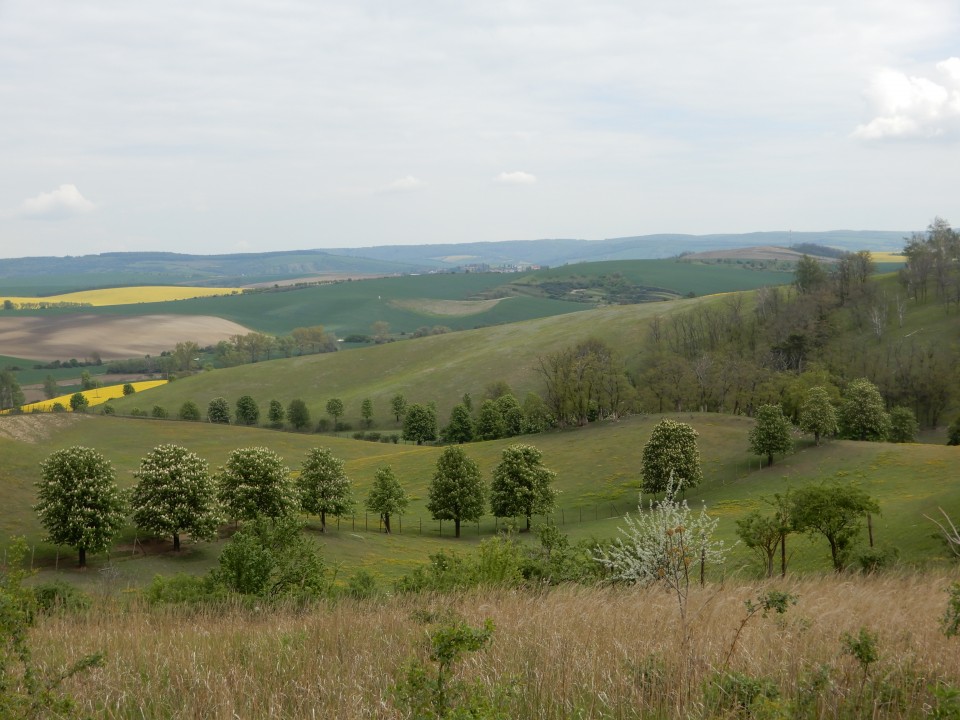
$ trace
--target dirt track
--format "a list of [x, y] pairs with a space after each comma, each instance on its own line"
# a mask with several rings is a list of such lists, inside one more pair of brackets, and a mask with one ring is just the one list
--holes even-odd
[[159, 355], [162, 351], [172, 349], [180, 341], [195, 341], [201, 346], [210, 345], [238, 334], [245, 334], [250, 331], [237, 323], [210, 316], [154, 315], [128, 317], [108, 317], [92, 315], [71, 315], [50, 317], [0, 317], [0, 355], [42, 360], [85, 359], [97, 351], [103, 360]]

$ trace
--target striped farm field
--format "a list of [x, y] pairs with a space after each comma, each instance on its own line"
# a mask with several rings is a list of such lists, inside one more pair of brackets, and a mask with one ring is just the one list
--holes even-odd
[[[89, 390], [81, 391], [90, 406], [98, 405], [112, 399], [123, 397], [123, 390], [124, 384], [117, 384], [108, 386], [100, 387]], [[69, 411], [72, 393], [25, 405], [20, 408], [23, 413], [41, 412], [52, 412], [57, 402]], [[130, 383], [137, 393], [166, 384], [168, 380], [152, 380]], [[7, 410], [0, 414], [7, 414], [11, 411]]]
[[97, 307], [173, 301], [197, 298], [237, 294], [242, 291], [238, 288], [223, 288], [176, 286], [135, 286], [81, 291], [43, 297], [10, 297], [0, 296], [0, 304], [8, 300], [18, 307], [22, 306], [33, 307], [41, 303], [51, 304], [60, 303], [79, 304]]

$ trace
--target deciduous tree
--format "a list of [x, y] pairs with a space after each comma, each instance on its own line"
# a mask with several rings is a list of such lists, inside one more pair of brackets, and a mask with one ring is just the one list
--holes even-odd
[[77, 392], [70, 396], [69, 404], [72, 411], [76, 413], [81, 413], [85, 412], [89, 406], [89, 402], [82, 392]]
[[299, 398], [294, 398], [288, 405], [286, 413], [287, 422], [297, 430], [302, 430], [310, 425], [310, 413], [304, 401]]
[[834, 484], [809, 486], [791, 491], [790, 517], [793, 529], [798, 532], [824, 536], [829, 542], [834, 569], [838, 572], [842, 571], [853, 542], [862, 527], [862, 521], [868, 513], [879, 513], [879, 505], [861, 489], [853, 485]]
[[914, 412], [909, 408], [901, 406], [893, 407], [889, 414], [890, 420], [890, 430], [888, 436], [889, 441], [895, 443], [908, 443], [915, 442], [919, 431], [918, 423]]
[[459, 403], [452, 409], [449, 422], [443, 431], [443, 437], [446, 442], [460, 444], [470, 442], [474, 439], [474, 431], [473, 422], [468, 409], [465, 404]]
[[390, 402], [391, 406], [391, 409], [395, 416], [396, 422], [400, 422], [407, 410], [407, 402], [405, 398], [402, 394], [397, 394], [392, 397]]
[[273, 399], [269, 402], [267, 419], [271, 427], [276, 428], [282, 428], [285, 417], [285, 411], [282, 404], [279, 400]]
[[821, 437], [835, 435], [838, 431], [837, 413], [831, 401], [829, 392], [825, 387], [815, 386], [808, 391], [806, 399], [801, 406], [799, 414], [799, 427], [806, 432], [814, 434], [816, 445], [820, 445]]
[[555, 504], [557, 491], [551, 486], [556, 474], [542, 465], [542, 452], [534, 446], [522, 444], [515, 444], [504, 449], [501, 461], [494, 470], [490, 493], [492, 513], [497, 517], [524, 517], [526, 521], [526, 528], [529, 532], [531, 517], [535, 514], [546, 514], [552, 511]]
[[186, 533], [196, 540], [210, 540], [216, 537], [217, 529], [221, 521], [215, 487], [209, 474], [207, 462], [182, 446], [167, 444], [155, 447], [140, 463], [139, 469], [133, 473], [137, 481], [130, 500], [134, 521], [137, 526], [155, 534], [172, 536], [175, 551], [180, 551], [180, 534]]
[[373, 404], [371, 398], [364, 398], [361, 403], [361, 416], [364, 427], [370, 429], [373, 425]]
[[391, 517], [395, 515], [402, 515], [408, 504], [409, 499], [393, 472], [391, 466], [381, 466], [376, 472], [374, 481], [365, 503], [366, 508], [371, 512], [377, 513], [382, 519], [385, 533], [391, 533]]
[[496, 402], [486, 398], [481, 405], [479, 411], [475, 429], [477, 439], [482, 440], [494, 440], [505, 436], [505, 425], [503, 417]]
[[218, 397], [211, 400], [208, 405], [207, 413], [208, 421], [212, 423], [221, 424], [229, 424], [230, 420], [230, 413], [229, 406], [225, 398]]
[[697, 442], [698, 434], [691, 425], [664, 418], [654, 428], [642, 451], [641, 466], [642, 491], [651, 494], [665, 492], [671, 479], [677, 492], [682, 493], [687, 489], [699, 485], [703, 479]]
[[436, 412], [431, 406], [414, 403], [408, 407], [404, 416], [402, 433], [405, 440], [415, 441], [418, 446], [427, 441], [432, 441], [436, 439], [438, 430]]
[[331, 398], [326, 404], [326, 411], [333, 419], [333, 426], [335, 431], [339, 429], [339, 419], [344, 413], [344, 403], [338, 398]]
[[326, 531], [326, 518], [328, 514], [337, 517], [342, 516], [350, 512], [354, 505], [351, 484], [344, 471], [344, 461], [334, 456], [328, 448], [314, 448], [309, 451], [306, 460], [302, 463], [300, 474], [296, 481], [302, 511], [319, 516], [321, 520], [321, 533]]
[[890, 419], [885, 409], [883, 398], [875, 385], [865, 378], [850, 381], [845, 391], [838, 415], [841, 434], [848, 439], [864, 441], [884, 441], [887, 437], [890, 427]]
[[428, 491], [429, 498], [427, 508], [435, 520], [454, 520], [456, 538], [460, 537], [461, 521], [477, 522], [484, 513], [485, 494], [479, 466], [458, 446], [447, 446], [437, 461], [436, 469]]
[[288, 469], [279, 455], [265, 447], [238, 448], [231, 452], [225, 465], [220, 468], [216, 476], [217, 494], [218, 499], [230, 517], [239, 520], [249, 520], [261, 515], [273, 519], [294, 515], [299, 506], [299, 500]]
[[24, 396], [20, 386], [13, 372], [9, 370], [2, 370], [0, 373], [0, 409], [7, 409], [21, 406], [24, 402]]
[[237, 424], [241, 425], [252, 426], [258, 423], [260, 414], [260, 410], [258, 405], [252, 396], [248, 395], [243, 395], [237, 400], [235, 418]]
[[764, 404], [759, 407], [755, 417], [755, 423], [749, 434], [750, 449], [754, 454], [767, 456], [768, 466], [773, 464], [775, 454], [785, 454], [793, 448], [793, 442], [790, 432], [790, 424], [783, 414], [780, 404]]
[[37, 483], [38, 501], [34, 508], [47, 532], [47, 540], [55, 544], [76, 547], [79, 557], [79, 567], [86, 568], [86, 553], [106, 550], [125, 522], [126, 506], [122, 494], [116, 485], [114, 468], [102, 454], [90, 448], [76, 446], [54, 452], [41, 465], [41, 479]]
[[179, 419], [186, 421], [199, 421], [201, 418], [201, 413], [199, 407], [191, 400], [186, 400], [181, 406], [178, 412]]

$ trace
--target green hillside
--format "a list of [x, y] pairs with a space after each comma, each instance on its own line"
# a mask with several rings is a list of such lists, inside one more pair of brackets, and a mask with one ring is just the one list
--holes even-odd
[[[494, 531], [493, 518], [486, 516], [479, 526], [467, 526], [461, 541], [452, 540], [448, 526], [443, 537], [425, 510], [426, 488], [441, 449], [202, 424], [95, 417], [86, 417], [59, 427], [48, 427], [49, 436], [41, 444], [0, 439], [0, 487], [4, 488], [5, 508], [0, 525], [3, 535], [25, 534], [34, 545], [42, 534], [31, 508], [39, 462], [54, 450], [79, 444], [97, 448], [115, 464], [120, 486], [129, 487], [140, 457], [161, 442], [182, 443], [217, 467], [235, 447], [266, 446], [281, 454], [290, 468], [296, 469], [310, 447], [324, 445], [343, 458], [359, 499], [366, 495], [377, 467], [389, 463], [413, 499], [410, 508], [390, 538], [376, 532], [376, 522], [361, 511], [322, 538], [328, 560], [343, 563], [346, 575], [360, 565], [387, 579], [407, 571], [442, 546], [468, 548]], [[772, 467], [761, 469], [747, 450], [747, 436], [752, 420], [707, 414], [673, 416], [697, 428], [706, 482], [686, 497], [694, 508], [705, 502], [712, 513], [721, 516], [720, 537], [735, 542], [735, 520], [751, 510], [765, 508], [764, 499], [792, 487], [825, 480], [856, 481], [878, 500], [883, 513], [873, 521], [876, 541], [899, 548], [903, 561], [922, 564], [946, 559], [946, 551], [923, 516], [936, 514], [938, 506], [960, 517], [960, 488], [946, 471], [956, 463], [958, 450], [944, 446], [835, 442], [816, 447], [806, 443]], [[557, 472], [556, 486], [561, 492], [554, 521], [574, 538], [614, 536], [623, 514], [636, 508], [640, 452], [658, 416], [638, 416], [619, 422], [523, 438], [543, 450], [545, 463]], [[128, 581], [139, 582], [158, 572], [202, 572], [213, 563], [220, 545], [198, 545], [184, 559], [156, 552], [146, 558], [129, 551], [133, 531], [125, 534], [112, 558]], [[830, 556], [822, 539], [791, 538], [792, 567], [800, 569], [827, 569]], [[503, 448], [512, 441], [503, 440], [465, 446], [488, 480]], [[54, 548], [39, 544], [35, 561], [44, 565], [55, 560]], [[735, 549], [731, 567], [748, 566], [752, 559], [743, 547]], [[40, 425], [57, 418], [47, 416], [25, 418]]]
[[225, 369], [181, 379], [144, 397], [132, 396], [116, 401], [117, 412], [124, 413], [136, 406], [145, 409], [159, 403], [173, 413], [185, 400], [193, 400], [205, 408], [209, 400], [220, 395], [233, 403], [238, 396], [249, 393], [264, 409], [272, 398], [287, 404], [293, 397], [305, 399], [315, 421], [323, 414], [327, 399], [338, 396], [348, 408], [344, 421], [357, 422], [360, 403], [366, 396], [373, 400], [378, 427], [386, 424], [390, 397], [401, 391], [410, 402], [435, 401], [444, 422], [451, 407], [467, 392], [479, 396], [488, 383], [503, 380], [522, 398], [527, 391], [541, 388], [537, 370], [537, 357], [593, 335], [618, 346], [626, 355], [638, 350], [643, 339], [645, 320], [659, 313], [674, 312], [706, 299], [676, 302], [597, 308], [574, 313], [363, 348], [345, 352], [289, 358]]

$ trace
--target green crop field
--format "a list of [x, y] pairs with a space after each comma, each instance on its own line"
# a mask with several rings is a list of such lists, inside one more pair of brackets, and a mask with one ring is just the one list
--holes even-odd
[[[391, 304], [391, 300], [431, 299], [468, 300], [504, 284], [503, 276], [498, 274], [442, 274], [374, 279], [306, 287], [280, 291], [247, 293], [237, 296], [206, 298], [182, 301], [82, 309], [84, 313], [106, 315], [139, 315], [159, 313], [218, 316], [259, 331], [274, 334], [285, 334], [297, 327], [321, 324], [341, 336], [355, 333], [368, 334], [373, 322], [382, 321], [389, 323], [393, 333], [412, 332], [422, 326], [444, 325], [454, 329], [465, 329], [581, 310], [582, 305], [531, 297], [508, 298], [490, 309], [471, 315], [442, 315], [419, 313]], [[46, 315], [70, 313], [68, 309], [43, 310]]]

